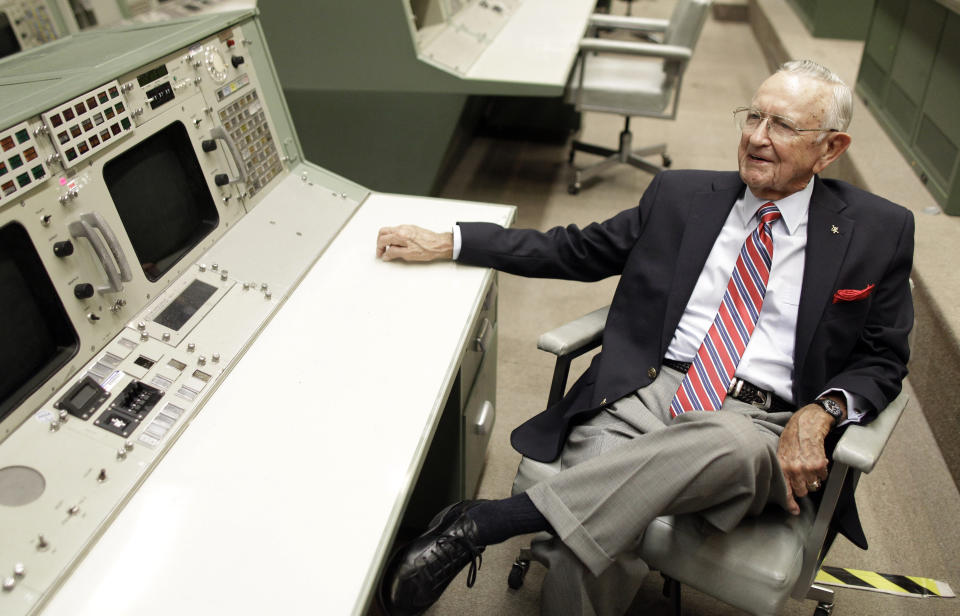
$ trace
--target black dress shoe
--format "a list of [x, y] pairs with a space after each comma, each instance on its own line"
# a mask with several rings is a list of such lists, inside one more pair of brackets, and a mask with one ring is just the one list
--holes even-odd
[[457, 574], [469, 563], [470, 569], [467, 579], [467, 586], [472, 587], [481, 562], [484, 547], [476, 543], [477, 525], [464, 513], [482, 501], [461, 501], [442, 510], [430, 523], [427, 531], [401, 549], [392, 557], [381, 582], [379, 595], [382, 606], [389, 616], [410, 616], [421, 613], [434, 603]]

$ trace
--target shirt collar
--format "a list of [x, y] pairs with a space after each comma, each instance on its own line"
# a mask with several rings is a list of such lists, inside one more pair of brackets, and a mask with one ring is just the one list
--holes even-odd
[[[803, 189], [784, 198], [774, 202], [781, 214], [785, 227], [791, 236], [800, 225], [806, 222], [815, 180], [811, 179]], [[743, 198], [734, 205], [745, 228], [753, 222], [759, 208], [770, 201], [760, 199], [754, 196], [751, 190], [747, 186]]]

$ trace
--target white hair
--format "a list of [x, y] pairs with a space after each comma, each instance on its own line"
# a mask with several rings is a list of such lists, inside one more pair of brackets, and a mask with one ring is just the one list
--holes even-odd
[[820, 64], [810, 60], [794, 60], [782, 64], [777, 71], [797, 75], [811, 77], [826, 83], [831, 86], [833, 99], [828, 106], [823, 128], [835, 129], [839, 131], [846, 131], [851, 121], [853, 104], [852, 93], [850, 89], [837, 74]]

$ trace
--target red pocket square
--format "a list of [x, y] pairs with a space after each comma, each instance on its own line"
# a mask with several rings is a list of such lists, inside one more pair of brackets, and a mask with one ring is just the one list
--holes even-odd
[[872, 292], [876, 284], [870, 284], [863, 289], [841, 289], [836, 291], [833, 297], [833, 303], [837, 303], [842, 301], [849, 302], [862, 300], [869, 296]]

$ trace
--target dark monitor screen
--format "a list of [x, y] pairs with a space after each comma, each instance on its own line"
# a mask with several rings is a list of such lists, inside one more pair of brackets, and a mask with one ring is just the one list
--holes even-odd
[[104, 165], [103, 173], [105, 182], [142, 268], [148, 279], [154, 282], [161, 277], [218, 225], [219, 216], [187, 131], [182, 123], [175, 122], [140, 142]]
[[68, 362], [78, 351], [78, 337], [25, 229], [18, 223], [9, 223], [0, 229], [0, 422], [6, 417], [26, 398], [35, 391], [54, 373]]
[[0, 58], [8, 56], [21, 51], [21, 45], [6, 13], [0, 10]]

